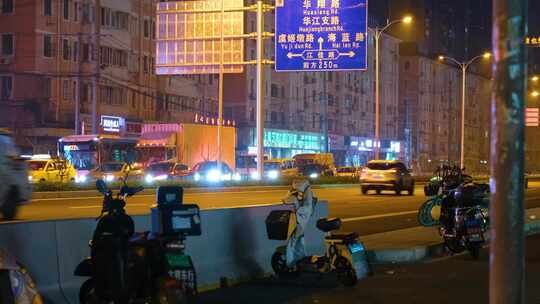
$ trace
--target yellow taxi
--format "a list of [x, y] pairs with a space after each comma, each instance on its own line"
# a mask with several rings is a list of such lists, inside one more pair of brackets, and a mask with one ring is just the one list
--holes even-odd
[[101, 179], [108, 183], [117, 182], [122, 182], [128, 173], [130, 179], [140, 179], [143, 174], [143, 170], [141, 164], [134, 164], [130, 166], [129, 164], [121, 162], [106, 162], [101, 164], [98, 168], [91, 173], [94, 179]]
[[47, 182], [74, 182], [77, 174], [75, 168], [67, 161], [60, 159], [52, 158], [48, 155], [34, 155], [31, 159], [27, 161], [28, 165], [28, 179], [30, 183]]

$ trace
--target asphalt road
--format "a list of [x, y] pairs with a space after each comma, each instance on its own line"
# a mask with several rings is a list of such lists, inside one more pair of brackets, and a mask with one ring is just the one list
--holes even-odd
[[[344, 220], [343, 231], [355, 231], [362, 235], [408, 228], [418, 226], [416, 218], [418, 208], [426, 200], [422, 188], [418, 185], [414, 196], [396, 196], [391, 193], [378, 195], [374, 194], [362, 195], [358, 188], [315, 189], [315, 193], [320, 199], [329, 201], [329, 212], [331, 217], [340, 217]], [[24, 221], [78, 218], [94, 218], [99, 215], [101, 208], [101, 198], [96, 191], [96, 196], [64, 199], [43, 199], [35, 200], [20, 209], [17, 219]], [[286, 194], [286, 190], [256, 190], [254, 191], [191, 193], [185, 194], [184, 201], [198, 204], [202, 209], [225, 208], [253, 205], [279, 203]], [[132, 215], [147, 214], [151, 205], [155, 203], [155, 195], [137, 195], [127, 200], [127, 212]], [[540, 207], [540, 182], [531, 182], [526, 198], [526, 208]]]
[[[443, 304], [478, 304], [489, 303], [489, 249], [483, 249], [479, 260], [473, 260], [466, 254], [415, 264], [375, 265], [373, 276], [360, 281], [353, 288], [340, 286], [332, 275], [304, 275], [293, 280], [279, 280], [275, 278], [266, 278], [232, 287], [200, 293], [196, 303], [215, 304], [237, 303], [242, 304], [276, 304], [280, 303], [299, 304], [333, 304], [337, 303], [380, 304], [430, 304], [434, 303]], [[540, 298], [540, 234], [526, 238], [526, 259], [524, 303], [539, 304]]]

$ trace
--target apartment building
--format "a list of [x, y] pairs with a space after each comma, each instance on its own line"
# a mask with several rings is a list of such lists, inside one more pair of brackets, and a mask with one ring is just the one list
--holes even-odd
[[[448, 162], [458, 164], [460, 160], [461, 120], [461, 70], [455, 66], [444, 64], [437, 60], [422, 56], [400, 56], [400, 106], [399, 127], [400, 135], [405, 144], [407, 160], [416, 172], [431, 172], [439, 164]], [[465, 133], [465, 166], [468, 172], [481, 173], [486, 173], [488, 169], [490, 134], [490, 112], [491, 84], [489, 79], [475, 73], [472, 67], [466, 78]]]
[[[325, 151], [325, 124], [327, 125], [329, 151], [333, 152], [338, 163], [359, 165], [374, 157], [375, 65], [374, 38], [369, 34], [368, 47], [368, 67], [367, 71], [313, 72], [276, 72], [273, 65], [264, 66], [264, 81], [263, 85], [265, 122], [265, 153], [274, 157], [289, 157], [297, 153]], [[399, 40], [383, 34], [381, 49], [381, 134], [383, 157], [394, 158], [402, 157], [401, 144], [398, 140], [398, 126], [396, 122], [398, 115], [399, 61]], [[229, 74], [225, 79], [225, 113], [232, 115], [237, 122], [240, 132], [238, 147], [243, 152], [253, 151], [256, 144], [256, 67], [247, 65], [243, 74]], [[245, 60], [255, 60], [256, 44], [254, 40], [248, 40], [245, 45]], [[245, 13], [245, 28], [247, 33], [256, 31], [256, 21], [254, 13]], [[274, 38], [264, 41], [264, 57], [274, 61]], [[265, 15], [265, 32], [274, 32], [275, 15], [271, 11]]]
[[[0, 0], [0, 106], [6, 110], [0, 112], [0, 126], [14, 130], [18, 142], [27, 152], [44, 153], [56, 150], [56, 142], [59, 137], [77, 133], [90, 133], [99, 131], [100, 115], [118, 116], [124, 118], [131, 134], [136, 135], [140, 130], [140, 123], [148, 121], [179, 122], [193, 122], [195, 115], [217, 115], [217, 92], [215, 75], [158, 77], [154, 74], [155, 30], [155, 16], [156, 0], [19, 0]], [[94, 94], [96, 103], [96, 118], [93, 131], [92, 112]]]

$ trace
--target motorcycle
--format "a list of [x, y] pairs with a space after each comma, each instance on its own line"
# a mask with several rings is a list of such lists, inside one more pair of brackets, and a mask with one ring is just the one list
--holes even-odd
[[90, 277], [81, 285], [79, 293], [79, 299], [81, 304], [90, 303], [179, 303], [184, 300], [182, 285], [167, 273], [167, 264], [165, 256], [164, 244], [160, 238], [154, 236], [148, 232], [135, 233], [133, 220], [124, 210], [126, 198], [130, 197], [141, 191], [143, 187], [131, 188], [124, 184], [115, 198], [102, 179], [95, 182], [98, 189], [104, 196], [102, 211], [92, 238], [89, 244], [91, 251], [91, 256], [80, 263], [75, 270], [75, 276]]
[[489, 187], [485, 184], [474, 183], [471, 177], [463, 174], [463, 169], [455, 167], [451, 168], [445, 168], [446, 173], [443, 174], [443, 186], [439, 195], [441, 209], [439, 234], [443, 237], [446, 246], [452, 253], [460, 253], [467, 249], [474, 260], [478, 258], [480, 249], [486, 241], [485, 237], [489, 224], [488, 212], [489, 196]]

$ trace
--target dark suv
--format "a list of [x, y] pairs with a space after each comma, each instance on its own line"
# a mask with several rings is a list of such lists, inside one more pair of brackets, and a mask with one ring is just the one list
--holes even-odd
[[409, 169], [407, 169], [404, 163], [400, 161], [374, 160], [368, 162], [367, 166], [362, 171], [360, 176], [361, 190], [362, 194], [366, 194], [370, 190], [375, 190], [377, 194], [380, 194], [382, 190], [393, 190], [397, 195], [401, 195], [401, 191], [407, 191], [409, 195], [414, 195], [414, 180]]

